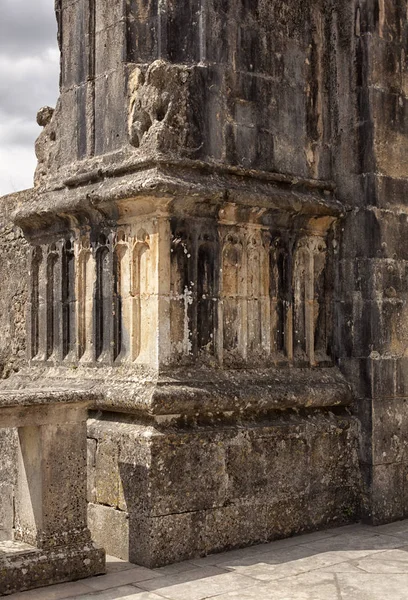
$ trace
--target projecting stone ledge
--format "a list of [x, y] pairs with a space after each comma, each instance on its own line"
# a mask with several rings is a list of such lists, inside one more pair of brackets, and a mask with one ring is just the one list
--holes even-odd
[[37, 365], [24, 370], [3, 383], [3, 389], [7, 386], [16, 387], [31, 385], [33, 402], [39, 403], [51, 388], [55, 397], [65, 402], [73, 402], [80, 398], [87, 398], [91, 409], [112, 410], [128, 413], [145, 413], [160, 422], [162, 417], [206, 417], [210, 415], [223, 415], [231, 419], [266, 413], [277, 410], [304, 409], [316, 409], [350, 405], [352, 401], [351, 388], [337, 367], [304, 368], [234, 369], [222, 370], [192, 367], [182, 369], [158, 370], [130, 365], [100, 369], [84, 365], [78, 365], [74, 369], [62, 366], [43, 366]]
[[86, 425], [88, 408], [91, 401], [75, 393], [27, 390], [21, 389], [0, 392], [0, 428], [17, 427], [19, 439], [18, 462], [18, 482], [15, 500], [16, 508], [15, 541], [0, 544], [0, 596], [47, 585], [84, 578], [105, 572], [105, 552], [93, 544], [87, 525], [86, 475]]
[[326, 217], [326, 227], [347, 209], [335, 196], [333, 182], [300, 178], [284, 174], [245, 169], [195, 161], [178, 161], [162, 158], [135, 161], [134, 157], [129, 157], [114, 166], [99, 158], [76, 164], [62, 181], [50, 181], [47, 187], [35, 188], [8, 196], [8, 202], [14, 204], [12, 219], [14, 223], [22, 228], [27, 238], [37, 239], [50, 226], [54, 231], [66, 229], [68, 213], [81, 225], [100, 224], [110, 225], [118, 220], [123, 221], [131, 216], [156, 211], [176, 214], [197, 205], [201, 216], [206, 212], [210, 217], [218, 210], [232, 203], [242, 207], [256, 208], [262, 212], [273, 210], [276, 224], [277, 212], [281, 211], [304, 220]]

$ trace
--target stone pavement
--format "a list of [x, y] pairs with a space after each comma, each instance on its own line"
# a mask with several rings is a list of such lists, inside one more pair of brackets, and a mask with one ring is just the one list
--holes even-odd
[[353, 525], [297, 537], [189, 561], [159, 569], [151, 570], [112, 558], [108, 561], [108, 574], [73, 583], [63, 584], [8, 596], [9, 600], [60, 600], [70, 598], [88, 600], [201, 600], [212, 598], [219, 600], [408, 600], [408, 520], [375, 528], [363, 525]]

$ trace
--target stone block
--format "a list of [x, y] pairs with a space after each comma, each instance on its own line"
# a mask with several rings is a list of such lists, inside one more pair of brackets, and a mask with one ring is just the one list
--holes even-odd
[[75, 89], [69, 89], [62, 92], [59, 101], [60, 109], [62, 114], [70, 115], [66, 120], [64, 129], [59, 136], [55, 160], [61, 166], [66, 165], [77, 159], [78, 140], [77, 129], [77, 95]]
[[[354, 283], [355, 291], [359, 293], [363, 301], [374, 301], [378, 299], [380, 293], [385, 287], [385, 283], [383, 278], [384, 272], [384, 261], [380, 258], [372, 258], [368, 259], [362, 258], [354, 260], [355, 270], [354, 275], [352, 279], [344, 279], [345, 288], [349, 287], [351, 281]], [[391, 282], [387, 285], [391, 286]], [[343, 291], [347, 294], [346, 290]]]
[[89, 34], [92, 29], [92, 23], [93, 17], [90, 3], [75, 2], [66, 4], [61, 11], [62, 28], [64, 32], [62, 39], [62, 62], [61, 66], [62, 78], [61, 82], [63, 91], [86, 82], [88, 78], [92, 76], [92, 65], [90, 59], [92, 54], [90, 50], [93, 40]]
[[398, 298], [405, 300], [408, 289], [407, 273], [408, 267], [406, 260], [400, 260], [396, 258], [390, 258], [377, 261], [378, 269], [377, 275], [378, 275], [373, 283], [373, 292], [377, 293], [377, 295], [382, 294], [384, 298], [390, 300]]
[[381, 352], [383, 345], [381, 331], [381, 313], [382, 305], [380, 301], [364, 301], [360, 293], [357, 292], [353, 294], [352, 321], [352, 356], [360, 358], [368, 356], [374, 347], [377, 352]]
[[[359, 398], [357, 402], [355, 403], [354, 414], [357, 420], [357, 430], [359, 434], [358, 452], [360, 460], [363, 465], [369, 464], [372, 460], [373, 450], [372, 443], [373, 421], [373, 404], [371, 396], [364, 398]], [[362, 470], [365, 470], [363, 466]]]
[[95, 144], [95, 154], [99, 155], [119, 149], [125, 141], [127, 142], [127, 113], [125, 104], [123, 98], [126, 94], [124, 75], [124, 70], [122, 66], [121, 67], [103, 77], [96, 80], [95, 85]]
[[0, 465], [0, 483], [9, 483], [14, 484], [17, 480], [17, 455], [18, 443], [17, 430], [13, 429], [0, 429], [0, 454], [1, 458]]
[[336, 301], [334, 305], [334, 312], [336, 325], [335, 325], [334, 348], [337, 357], [342, 360], [343, 358], [352, 356], [353, 350], [353, 327], [354, 323], [353, 304], [351, 301]]
[[[127, 61], [139, 64], [153, 61], [159, 57], [159, 47], [161, 44], [162, 38], [160, 34], [163, 25], [162, 16], [158, 11], [157, 1], [145, 6], [141, 0], [130, 0], [127, 6], [127, 11], [126, 15], [127, 23]], [[111, 6], [107, 12], [111, 12]], [[103, 1], [107, 4], [106, 0]]]
[[87, 501], [91, 503], [96, 502], [95, 470], [96, 464], [96, 458], [97, 440], [88, 437], [87, 442]]
[[11, 540], [12, 538], [14, 523], [14, 487], [10, 484], [4, 483], [0, 483], [0, 541]]
[[341, 489], [345, 484], [351, 488], [358, 489], [358, 475], [356, 478], [358, 460], [356, 450], [358, 446], [357, 436], [358, 436], [357, 422], [346, 419], [337, 418], [332, 420], [331, 427], [327, 427], [326, 431], [321, 431], [312, 436], [310, 441], [309, 475], [309, 493], [316, 496], [327, 490]]
[[400, 357], [395, 359], [396, 377], [396, 395], [400, 397], [408, 398], [408, 358]]
[[354, 399], [359, 401], [371, 397], [372, 387], [372, 380], [371, 376], [372, 372], [371, 367], [371, 362], [369, 358], [347, 357], [343, 357], [339, 359], [339, 367], [349, 383], [352, 386]]
[[125, 27], [123, 22], [118, 22], [111, 26], [100, 31], [95, 34], [96, 53], [95, 54], [95, 73], [96, 77], [100, 77], [117, 69], [121, 66], [123, 58], [123, 47], [125, 39]]
[[371, 210], [364, 209], [359, 210], [355, 210], [352, 215], [346, 216], [342, 224], [342, 233], [340, 245], [340, 258], [354, 261], [357, 258], [378, 258], [383, 256], [383, 251], [381, 235], [381, 224], [377, 215]]
[[370, 359], [371, 385], [371, 397], [379, 399], [396, 397], [396, 363], [392, 355], [385, 356], [377, 355], [377, 357]]
[[401, 69], [402, 71], [401, 58], [401, 49], [398, 37], [394, 40], [381, 38], [374, 36], [367, 39], [367, 43], [370, 59], [368, 78], [371, 83], [395, 93], [401, 93], [402, 91]]
[[85, 548], [72, 546], [46, 550], [42, 549], [29, 548], [24, 544], [20, 551], [17, 544], [14, 552], [8, 553], [6, 548], [3, 552], [0, 544], [0, 571], [2, 575], [0, 582], [0, 595], [8, 595], [13, 593], [65, 582], [91, 577], [105, 573], [105, 552], [90, 543]]
[[[86, 526], [86, 428], [80, 426], [76, 423], [66, 423], [44, 428], [42, 435], [43, 451], [47, 458], [48, 466], [42, 476], [43, 484], [47, 490], [47, 494], [43, 494], [43, 509], [47, 515], [46, 524], [47, 528], [44, 533], [53, 535], [53, 531], [59, 531], [61, 527], [61, 514], [60, 507], [64, 505], [63, 523], [66, 530], [72, 529], [74, 531]], [[59, 442], [56, 447], [52, 446], [54, 438], [58, 438]], [[58, 505], [54, 500], [58, 496]]]
[[226, 467], [224, 446], [229, 434], [224, 433], [220, 435], [216, 431], [169, 434], [154, 438], [152, 449], [150, 478], [151, 486], [152, 514], [156, 516], [168, 514], [198, 511], [224, 505], [225, 501], [229, 475]]
[[[129, 544], [129, 517], [128, 513], [110, 507], [89, 503], [88, 506], [88, 526], [91, 532], [92, 539], [99, 545], [105, 549], [107, 553], [123, 560], [134, 562], [130, 557]], [[135, 539], [134, 544], [139, 543], [139, 539]]]
[[408, 463], [404, 463], [402, 468], [403, 470], [403, 518], [406, 519], [408, 518]]
[[130, 515], [129, 523], [130, 531], [130, 542], [129, 561], [150, 568], [154, 568], [200, 556], [206, 555], [205, 528], [205, 512], [192, 512], [154, 517], [143, 515]]
[[217, 0], [210, 0], [207, 5], [207, 10], [206, 19], [208, 30], [205, 41], [205, 54], [208, 60], [220, 64], [225, 64], [231, 51], [228, 36], [228, 5], [217, 2]]
[[304, 514], [304, 519], [301, 525], [307, 530], [312, 531], [323, 526], [333, 527], [355, 522], [361, 518], [361, 495], [360, 491], [356, 493], [356, 486], [344, 485], [333, 486], [325, 486], [307, 497], [307, 508]]
[[290, 537], [294, 532], [301, 533], [309, 528], [308, 523], [309, 518], [308, 499], [307, 493], [299, 490], [296, 496], [282, 499], [277, 502], [272, 500], [264, 505], [265, 517], [266, 540], [270, 541], [283, 538]]
[[181, 4], [172, 3], [166, 12], [164, 25], [167, 27], [167, 37], [162, 56], [171, 62], [178, 63], [191, 63], [200, 61], [200, 20], [198, 16], [202, 9], [199, 0], [187, 0]]
[[378, 171], [385, 175], [398, 179], [406, 177], [406, 162], [408, 155], [408, 150], [406, 142], [406, 137], [408, 118], [408, 101], [404, 95], [376, 87], [371, 89], [371, 100], [373, 111], [376, 115], [376, 123], [374, 139], [374, 151], [376, 158]]
[[151, 464], [151, 444], [150, 440], [143, 436], [144, 428], [129, 426], [125, 432], [122, 428], [119, 444], [119, 461], [118, 465], [119, 481], [119, 509], [131, 511], [134, 513], [145, 513], [151, 510], [152, 502], [152, 496], [149, 478], [149, 472]]
[[[39, 548], [46, 548], [70, 544], [74, 545], [86, 542], [90, 538], [86, 528], [86, 441], [85, 410], [76, 411], [76, 407], [61, 408], [51, 405], [51, 407], [26, 408], [26, 415], [31, 424], [27, 426], [22, 419], [21, 413], [12, 408], [16, 421], [20, 420], [18, 463], [19, 475], [16, 490], [16, 538]], [[7, 408], [2, 407], [2, 419], [6, 413]], [[36, 425], [35, 412], [41, 425]], [[64, 516], [61, 522], [62, 511]]]
[[[309, 468], [310, 448], [306, 439], [305, 429], [302, 425], [290, 427], [290, 424], [282, 423], [282, 429], [273, 427], [258, 429], [250, 429], [244, 432], [239, 432], [228, 444], [226, 450], [226, 465], [228, 476], [228, 500], [235, 502], [243, 499], [256, 498], [258, 502], [267, 500], [271, 495], [275, 497], [284, 497], [293, 490], [302, 486], [303, 479]], [[288, 461], [290, 456], [296, 456], [298, 468], [294, 470], [289, 467]]]
[[370, 486], [369, 509], [368, 521], [376, 525], [402, 519], [404, 515], [404, 467], [402, 463], [375, 465], [370, 468], [370, 478], [371, 482]]
[[98, 503], [117, 508], [119, 504], [119, 492], [120, 486], [119, 477], [118, 460], [119, 452], [117, 440], [103, 439], [97, 445], [95, 460], [95, 472], [94, 477], [96, 492], [96, 498]]
[[379, 465], [394, 464], [404, 462], [408, 462], [408, 440], [406, 434], [408, 427], [408, 399], [404, 398], [391, 397], [391, 398], [384, 397], [373, 400], [373, 417], [372, 461], [374, 465]]
[[[405, 245], [400, 243], [400, 240], [405, 238], [408, 232], [408, 223], [406, 217], [405, 212], [396, 210], [372, 208], [369, 212], [373, 214], [370, 220], [375, 228], [374, 232], [378, 240], [379, 244], [377, 245], [376, 258], [391, 259], [399, 261], [406, 261], [408, 257], [408, 250]], [[374, 252], [370, 253], [374, 258]], [[370, 232], [366, 232], [365, 237]]]
[[123, 6], [119, 3], [113, 5], [107, 0], [95, 0], [95, 32], [99, 32], [113, 26], [119, 22], [123, 17]]
[[242, 502], [238, 504], [233, 504], [209, 511], [205, 512], [205, 523], [204, 527], [205, 541], [205, 553], [207, 554], [244, 546], [265, 542], [268, 536], [268, 529], [266, 508], [264, 504], [258, 503], [256, 500], [251, 502]]
[[376, 196], [376, 204], [381, 208], [393, 210], [398, 206], [406, 207], [408, 196], [408, 182], [406, 178], [396, 178], [377, 173], [376, 178], [376, 187], [377, 191]]

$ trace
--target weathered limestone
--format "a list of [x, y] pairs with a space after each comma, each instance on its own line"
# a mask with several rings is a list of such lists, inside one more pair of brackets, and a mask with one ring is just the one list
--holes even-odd
[[[27, 246], [27, 365], [1, 387], [74, 391], [81, 397], [93, 396], [88, 427], [89, 519], [93, 535], [110, 552], [151, 567], [221, 549], [272, 539], [364, 516], [373, 523], [407, 517], [405, 406], [406, 313], [404, 232], [405, 228], [405, 69], [406, 11], [389, 3], [280, 0], [189, 1], [108, 3], [104, 0], [59, 0], [56, 5], [61, 53], [61, 94], [55, 109], [41, 109], [37, 121], [44, 127], [36, 146], [38, 162], [34, 189], [6, 201], [16, 203], [12, 219], [24, 233]], [[13, 486], [12, 475], [1, 480]]]
[[[339, 192], [349, 204], [350, 210], [344, 219], [340, 243], [335, 312], [338, 320], [336, 331], [336, 352], [341, 368], [353, 386], [356, 412], [362, 425], [361, 463], [364, 480], [364, 517], [375, 524], [408, 517], [407, 459], [406, 360], [408, 344], [405, 230], [407, 221], [406, 192], [408, 174], [406, 156], [408, 145], [406, 124], [407, 109], [406, 35], [408, 24], [405, 3], [380, 2], [375, 6], [367, 1], [356, 6], [353, 45], [355, 64], [353, 79], [344, 69], [341, 81], [350, 94], [345, 100], [339, 135], [342, 159], [336, 165]], [[342, 68], [349, 59], [345, 49], [337, 68]], [[346, 154], [352, 180], [343, 167]]]
[[[86, 484], [86, 423], [89, 401], [82, 397], [79, 401], [75, 394], [31, 393], [17, 391], [0, 394], [0, 428], [17, 428], [19, 440], [18, 451], [18, 483], [16, 491], [16, 516], [14, 542], [0, 543], [0, 595], [103, 573], [105, 569], [105, 552], [93, 544], [87, 525]], [[10, 493], [9, 489], [2, 487], [2, 491]]]
[[[96, 541], [115, 549], [115, 555], [144, 564], [160, 564], [194, 557], [226, 548], [288, 536], [293, 532], [306, 531], [333, 520], [333, 514], [337, 514], [339, 522], [354, 514], [359, 506], [355, 490], [358, 486], [355, 430], [349, 419], [322, 415], [315, 411], [306, 418], [275, 415], [274, 419], [256, 423], [224, 422], [222, 426], [203, 424], [197, 428], [181, 427], [164, 430], [156, 426], [147, 428], [128, 422], [118, 425], [113, 417], [90, 420], [88, 430], [97, 447], [94, 463], [89, 468], [95, 483], [95, 494], [90, 500], [90, 526]], [[122, 532], [109, 541], [110, 531]], [[120, 545], [119, 538], [127, 542]]]

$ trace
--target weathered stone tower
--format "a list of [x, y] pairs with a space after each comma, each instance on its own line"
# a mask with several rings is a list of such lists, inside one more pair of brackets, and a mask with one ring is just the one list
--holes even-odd
[[[408, 283], [403, 240], [408, 227], [406, 202], [408, 143], [407, 1], [363, 0], [56, 0], [61, 61], [60, 97], [55, 111], [41, 110], [38, 122], [45, 127], [37, 142], [38, 166], [33, 190], [4, 200], [4, 212], [21, 228], [29, 245], [13, 240], [23, 257], [16, 269], [27, 277], [27, 366], [2, 385], [75, 390], [94, 403], [89, 422], [89, 523], [95, 539], [113, 554], [150, 567], [362, 517], [376, 523], [407, 516]], [[10, 310], [1, 316], [5, 331], [18, 319]], [[11, 306], [10, 289], [3, 290], [2, 306]], [[8, 365], [6, 336], [2, 352]], [[1, 247], [8, 247], [8, 229]], [[3, 480], [13, 482], [9, 470]]]

